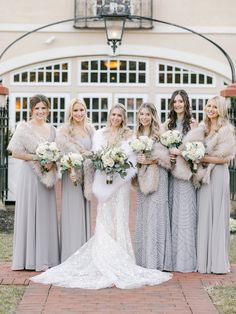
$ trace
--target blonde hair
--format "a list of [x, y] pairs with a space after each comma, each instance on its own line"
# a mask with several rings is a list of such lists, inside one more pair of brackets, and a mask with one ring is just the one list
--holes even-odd
[[122, 115], [122, 120], [121, 125], [119, 129], [119, 135], [121, 138], [125, 138], [130, 136], [132, 133], [131, 129], [127, 127], [127, 118], [126, 109], [124, 105], [120, 103], [115, 103], [111, 108], [108, 115], [107, 124], [107, 126], [108, 130], [111, 126], [111, 122], [110, 119], [113, 111], [115, 110], [113, 109], [119, 109]]
[[229, 123], [228, 108], [229, 110], [229, 102], [224, 97], [220, 96], [216, 96], [208, 100], [204, 108], [204, 114], [205, 112], [204, 121], [206, 128], [206, 132], [207, 134], [210, 132], [211, 122], [210, 118], [209, 118], [206, 113], [207, 107], [210, 101], [214, 101], [216, 104], [218, 112], [217, 125], [216, 131], [220, 129], [223, 126]]
[[147, 109], [151, 115], [151, 124], [149, 130], [149, 137], [153, 138], [154, 139], [159, 140], [160, 136], [160, 127], [159, 120], [156, 108], [155, 108], [154, 104], [150, 103], [143, 103], [140, 107], [137, 114], [137, 124], [136, 133], [137, 137], [143, 135], [144, 129], [143, 125], [140, 123], [139, 116], [142, 109]]

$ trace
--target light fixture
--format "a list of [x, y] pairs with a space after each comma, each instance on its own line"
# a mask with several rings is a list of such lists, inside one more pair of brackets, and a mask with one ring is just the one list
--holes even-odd
[[119, 68], [121, 64], [121, 61], [117, 60], [107, 60], [109, 61], [104, 61], [104, 64], [106, 68], [115, 69]]
[[100, 16], [104, 21], [108, 45], [112, 48], [114, 55], [119, 44], [121, 44], [126, 20], [130, 15], [130, 10], [128, 5], [122, 1], [107, 0], [105, 4], [101, 7]]

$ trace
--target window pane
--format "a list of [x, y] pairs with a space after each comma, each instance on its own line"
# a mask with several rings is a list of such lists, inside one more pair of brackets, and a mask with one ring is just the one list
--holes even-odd
[[44, 72], [38, 72], [38, 82], [44, 82]]
[[139, 62], [139, 70], [144, 71], [146, 70], [146, 63], [144, 62]]
[[188, 74], [184, 73], [186, 74], [183, 74], [183, 82], [184, 84], [188, 84], [188, 78], [189, 78]]
[[191, 77], [191, 84], [196, 84], [196, 74], [193, 74], [192, 72]]
[[88, 70], [88, 62], [87, 61], [83, 61], [81, 64], [81, 69], [84, 70]]
[[107, 112], [101, 112], [101, 121], [102, 123], [106, 123], [107, 121]]
[[64, 98], [60, 98], [60, 109], [64, 110], [65, 108], [65, 99]]
[[53, 98], [53, 102], [52, 109], [58, 109], [58, 98]]
[[20, 120], [20, 112], [18, 112], [20, 111], [16, 112], [15, 116], [16, 114], [16, 122], [19, 122]]
[[173, 78], [172, 74], [167, 74], [167, 83], [170, 83], [168, 84], [173, 83]]
[[88, 98], [84, 98], [84, 100], [86, 104], [87, 109], [90, 109], [90, 99]]
[[173, 67], [171, 66], [167, 66], [167, 71], [173, 71]]
[[113, 83], [117, 82], [117, 73], [111, 72], [110, 75], [110, 82]]
[[63, 123], [65, 122], [65, 112], [60, 112], [60, 121], [58, 122]]
[[88, 73], [82, 72], [81, 75], [81, 82], [86, 82], [87, 84], [88, 80]]
[[52, 70], [52, 66], [46, 66], [46, 70]]
[[52, 72], [46, 72], [46, 82], [52, 82]]
[[34, 72], [30, 72], [30, 82], [35, 82], [36, 80], [36, 73]]
[[107, 98], [101, 98], [101, 109], [105, 110], [108, 109], [108, 102]]
[[207, 84], [212, 84], [213, 82], [212, 81], [212, 77], [208, 76], [207, 77]]
[[192, 107], [191, 105], [192, 109], [193, 110], [195, 111], [196, 109], [196, 99], [192, 99]]
[[119, 82], [122, 83], [126, 83], [127, 76], [126, 73], [121, 73], [119, 74], [120, 78]]
[[134, 61], [130, 61], [129, 64], [129, 70], [136, 70], [136, 62]]
[[127, 109], [129, 110], [133, 110], [134, 108], [134, 98], [128, 98], [127, 101]]
[[144, 73], [139, 73], [139, 83], [145, 83], [146, 74]]
[[17, 75], [14, 75], [14, 82], [19, 82], [19, 74], [15, 74]]
[[175, 74], [175, 82], [176, 84], [180, 84], [180, 74]]
[[165, 78], [164, 74], [159, 74], [159, 83], [164, 83], [165, 82], [164, 79]]
[[26, 121], [27, 121], [27, 111], [23, 111], [22, 114], [22, 119]]
[[129, 112], [128, 112], [127, 116], [128, 120], [128, 124], [134, 124], [134, 114]]
[[92, 115], [92, 122], [94, 123], [98, 123], [99, 121], [98, 112], [93, 112]]
[[199, 103], [198, 110], [201, 110], [202, 112], [203, 108], [203, 99], [199, 99]]
[[161, 99], [161, 110], [164, 110], [162, 111], [166, 110], [166, 104], [165, 99]]
[[91, 82], [98, 82], [98, 73], [94, 72], [92, 72], [91, 75]]
[[120, 70], [126, 70], [127, 68], [127, 61], [122, 60], [120, 64]]
[[98, 68], [98, 61], [91, 61], [91, 70], [97, 70]]
[[124, 105], [125, 105], [125, 98], [118, 98], [118, 102]]
[[101, 72], [100, 75], [100, 82], [103, 83], [107, 83], [107, 73], [105, 73]]
[[57, 70], [61, 69], [60, 68], [60, 66], [61, 65], [58, 64], [54, 65], [54, 69]]
[[129, 73], [129, 83], [135, 83], [136, 81], [136, 73]]
[[205, 83], [204, 76], [203, 74], [199, 74], [199, 84], [204, 84]]
[[28, 99], [25, 97], [23, 97], [22, 108], [23, 109], [27, 109], [27, 107]]
[[22, 82], [27, 82], [28, 78], [28, 73], [27, 72], [23, 72], [22, 75]]
[[159, 71], [164, 71], [165, 70], [165, 66], [163, 64], [159, 64]]
[[58, 72], [54, 72], [54, 82], [59, 82], [60, 80], [60, 73]]
[[137, 98], [136, 101], [136, 108], [139, 109], [139, 108], [143, 102], [143, 99], [141, 98]]
[[63, 63], [62, 66], [63, 71], [64, 70], [68, 70], [68, 63]]
[[58, 122], [57, 118], [58, 120], [58, 113], [57, 112], [53, 112], [53, 124]]
[[92, 109], [99, 109], [99, 99], [97, 98], [93, 98], [92, 101]]
[[68, 73], [66, 72], [62, 72], [62, 82], [68, 82]]
[[106, 61], [102, 60], [101, 63], [101, 70], [107, 70], [107, 66], [105, 65], [107, 65]]

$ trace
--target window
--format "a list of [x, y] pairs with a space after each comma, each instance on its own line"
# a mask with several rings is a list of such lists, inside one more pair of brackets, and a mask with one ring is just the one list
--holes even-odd
[[60, 84], [58, 85], [64, 84], [68, 84], [70, 80], [69, 75], [70, 77], [70, 64], [67, 62], [63, 62], [61, 63], [51, 64], [39, 67], [34, 68], [30, 68], [24, 71], [16, 73], [13, 73], [12, 78], [12, 84], [26, 84], [42, 85], [51, 84], [55, 85]]
[[214, 86], [215, 84], [215, 78], [212, 76], [189, 69], [174, 65], [161, 63], [157, 63], [157, 84], [160, 85], [191, 85], [203, 87], [208, 86]]
[[[206, 103], [208, 99], [212, 97], [212, 95], [193, 95], [189, 94], [189, 97], [191, 108], [192, 113], [194, 118], [199, 122], [203, 119], [203, 110]], [[158, 95], [157, 98], [157, 109], [159, 117], [162, 123], [167, 120], [169, 111], [169, 109], [170, 95]]]
[[[57, 126], [65, 122], [66, 105], [69, 103], [69, 96], [64, 94], [56, 94], [58, 95], [52, 94], [45, 94], [48, 98], [50, 102], [51, 105], [49, 113], [48, 120], [50, 122], [55, 126]], [[30, 117], [30, 97], [34, 95], [32, 94], [22, 95], [14, 94], [12, 95], [11, 96], [11, 102], [16, 104], [14, 109], [13, 105], [11, 108], [10, 117], [12, 127], [14, 128], [16, 123], [22, 120], [23, 120], [27, 121]]]
[[108, 114], [111, 104], [111, 94], [95, 94], [91, 95], [91, 93], [89, 94], [83, 93], [78, 95], [79, 98], [83, 98], [86, 104], [88, 113], [88, 117], [90, 118], [96, 129], [98, 129], [106, 126]]
[[140, 106], [143, 102], [147, 101], [148, 95], [146, 94], [119, 94], [115, 95], [115, 102], [121, 103], [126, 107], [127, 113], [127, 123], [129, 127], [133, 128], [136, 126], [137, 112]]
[[103, 59], [101, 60], [87, 60], [79, 62], [79, 83], [82, 84], [141, 84], [143, 85], [147, 83], [147, 61], [139, 61], [119, 59]]

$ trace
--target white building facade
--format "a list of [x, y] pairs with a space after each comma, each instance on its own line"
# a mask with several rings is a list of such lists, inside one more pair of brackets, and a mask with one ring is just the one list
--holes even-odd
[[[68, 22], [43, 29], [24, 38], [11, 47], [3, 56], [0, 62], [0, 77], [4, 86], [10, 88], [9, 105], [10, 126], [13, 131], [17, 122], [29, 118], [29, 98], [36, 93], [45, 94], [51, 100], [50, 121], [56, 126], [64, 122], [66, 109], [71, 99], [75, 97], [81, 97], [85, 99], [90, 117], [97, 128], [103, 127], [106, 123], [108, 109], [116, 102], [122, 102], [127, 108], [129, 126], [135, 127], [137, 107], [145, 100], [155, 104], [162, 122], [167, 118], [170, 95], [177, 89], [185, 89], [189, 94], [193, 113], [197, 120], [201, 121], [203, 106], [209, 97], [219, 94], [231, 81], [231, 70], [226, 57], [213, 45], [198, 36], [178, 28], [158, 23], [145, 24], [143, 28], [129, 28], [125, 29], [122, 44], [118, 49], [116, 55], [112, 55], [112, 49], [107, 46], [104, 28], [83, 28], [74, 28], [74, 22]], [[136, 15], [147, 13], [156, 19], [178, 24], [195, 30], [219, 44], [231, 57], [236, 65], [236, 27], [235, 16], [236, 4], [235, 0], [222, 0], [198, 2], [191, 0], [181, 0], [173, 2], [172, 0], [131, 0]], [[29, 0], [7, 1], [0, 0], [2, 10], [0, 26], [0, 52], [15, 39], [27, 32], [47, 24], [72, 18], [77, 14], [87, 14], [86, 9], [90, 4], [94, 13], [98, 12], [104, 1], [100, 0], [79, 1], [69, 0], [52, 0], [36, 2]], [[14, 198], [14, 187], [11, 187], [12, 177], [10, 168], [9, 186], [13, 193], [9, 198]], [[89, 21], [89, 27], [93, 27], [93, 23]]]

